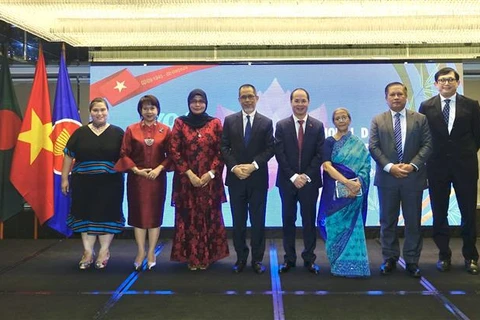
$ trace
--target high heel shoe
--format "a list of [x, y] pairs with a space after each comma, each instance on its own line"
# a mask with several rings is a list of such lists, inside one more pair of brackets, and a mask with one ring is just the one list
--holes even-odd
[[142, 269], [143, 262], [145, 257], [146, 253], [144, 253], [139, 260], [139, 256], [138, 253], [135, 259], [133, 264], [135, 272], [136, 271], [141, 271]]
[[147, 262], [147, 266], [148, 270], [153, 270], [151, 269], [155, 268], [156, 264], [156, 261], [152, 262]]
[[80, 270], [85, 270], [89, 268], [90, 268], [94, 261], [94, 253], [92, 253], [90, 258], [91, 259], [87, 260], [87, 255], [88, 254], [84, 253], [78, 265]]
[[144, 263], [140, 263], [134, 262], [133, 264], [135, 272], [136, 271], [141, 271], [142, 265]]
[[[107, 265], [110, 258], [110, 253], [108, 252], [106, 256], [102, 262], [99, 258], [95, 263], [95, 268], [98, 269], [102, 269], [106, 268]], [[99, 257], [100, 259], [100, 254]]]

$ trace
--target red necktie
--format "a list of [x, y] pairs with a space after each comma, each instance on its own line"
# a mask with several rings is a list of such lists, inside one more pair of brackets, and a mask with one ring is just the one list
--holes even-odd
[[301, 167], [301, 157], [303, 142], [304, 137], [304, 133], [303, 126], [304, 120], [298, 120], [299, 125], [297, 138], [298, 140], [299, 159], [299, 171]]

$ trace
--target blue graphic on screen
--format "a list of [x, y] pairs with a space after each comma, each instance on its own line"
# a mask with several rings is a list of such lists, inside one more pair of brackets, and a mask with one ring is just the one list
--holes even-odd
[[[256, 87], [259, 98], [256, 110], [272, 119], [274, 123], [292, 114], [289, 98], [291, 92], [298, 87], [305, 88], [310, 94], [309, 114], [324, 123], [326, 136], [332, 136], [336, 130], [331, 120], [332, 112], [339, 107], [347, 108], [352, 115], [351, 131], [367, 144], [370, 124], [373, 116], [389, 109], [385, 102], [384, 89], [386, 84], [395, 81], [403, 82], [408, 87], [408, 103], [407, 108], [417, 110], [421, 102], [437, 94], [433, 78], [436, 71], [445, 66], [454, 67], [461, 75], [463, 71], [463, 64], [447, 63], [401, 63], [397, 64], [303, 64], [215, 65], [91, 65], [91, 97], [100, 96], [105, 97], [110, 105], [110, 122], [125, 129], [129, 125], [139, 121], [137, 110], [137, 102], [144, 94], [153, 94], [160, 100], [161, 110], [158, 120], [172, 128], [175, 118], [188, 112], [187, 95], [194, 88], [202, 88], [208, 95], [208, 113], [222, 120], [228, 115], [242, 110], [238, 101], [238, 87], [246, 83], [252, 84]], [[269, 163], [270, 176], [267, 208], [266, 227], [281, 226], [281, 205], [278, 190], [275, 186], [277, 163], [274, 157]], [[371, 183], [368, 204], [367, 226], [379, 226], [379, 211], [377, 191], [373, 184], [375, 166], [372, 162]], [[167, 194], [163, 226], [174, 226], [174, 209], [170, 206], [172, 173], [168, 173]], [[427, 189], [424, 193], [422, 225], [432, 225], [432, 216]], [[449, 215], [450, 225], [460, 225], [459, 209], [452, 191]], [[223, 213], [226, 226], [232, 226], [230, 206], [228, 202], [223, 205]], [[127, 199], [124, 203], [124, 212], [128, 216]], [[298, 214], [297, 225], [301, 225], [301, 219]], [[401, 215], [398, 223], [403, 226], [403, 220]], [[461, 93], [464, 87], [460, 86], [457, 90]]]

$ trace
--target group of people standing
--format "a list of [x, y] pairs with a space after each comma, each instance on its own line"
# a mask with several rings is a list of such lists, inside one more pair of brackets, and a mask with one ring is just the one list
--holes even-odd
[[[62, 179], [62, 191], [72, 195], [72, 208], [67, 222], [74, 232], [81, 232], [84, 252], [78, 268], [105, 268], [110, 258], [109, 246], [115, 233], [120, 233], [125, 223], [122, 210], [123, 190], [123, 172], [127, 172], [128, 224], [133, 226], [138, 251], [133, 263], [135, 270], [150, 269], [156, 266], [155, 247], [160, 234], [166, 197], [166, 171], [174, 171], [171, 205], [175, 207], [175, 229], [170, 260], [187, 263], [189, 270], [205, 270], [214, 262], [230, 255], [221, 207], [226, 200], [222, 174], [225, 167], [233, 225], [233, 243], [237, 258], [232, 270], [238, 274], [245, 269], [251, 251], [250, 265], [255, 273], [262, 274], [266, 269], [262, 262], [265, 249], [265, 223], [269, 175], [267, 163], [275, 154], [278, 164], [276, 184], [279, 190], [282, 208], [284, 263], [279, 266], [279, 273], [285, 273], [296, 266], [297, 255], [295, 246], [297, 209], [299, 203], [304, 247], [301, 255], [304, 266], [310, 273], [319, 274], [315, 251], [318, 228], [325, 241], [332, 274], [347, 277], [367, 277], [370, 272], [364, 229], [370, 180], [371, 156], [377, 164], [374, 184], [378, 187], [383, 263], [380, 269], [383, 275], [393, 271], [400, 256], [399, 242], [395, 232], [401, 205], [405, 226], [405, 240], [403, 252], [408, 274], [420, 277], [418, 262], [422, 246], [421, 225], [422, 195], [428, 180], [434, 220], [434, 239], [440, 251], [437, 267], [441, 272], [449, 270], [451, 263], [447, 215], [451, 183], [455, 188], [462, 217], [463, 252], [466, 270], [472, 274], [478, 274], [475, 221], [478, 168], [476, 153], [480, 146], [480, 108], [477, 102], [456, 93], [460, 76], [454, 69], [444, 68], [435, 74], [435, 84], [441, 94], [421, 104], [420, 113], [405, 109], [408, 89], [399, 82], [389, 83], [385, 89], [385, 98], [390, 110], [375, 117], [370, 130], [369, 152], [362, 141], [348, 130], [352, 120], [348, 109], [338, 108], [333, 112], [332, 120], [337, 130], [334, 136], [325, 138], [324, 124], [308, 114], [310, 95], [303, 87], [293, 90], [290, 96], [292, 115], [277, 122], [274, 136], [272, 120], [256, 111], [256, 105], [259, 98], [253, 84], [240, 85], [238, 99], [242, 110], [226, 117], [223, 123], [207, 113], [208, 100], [205, 92], [199, 89], [191, 91], [187, 99], [189, 113], [177, 118], [172, 129], [156, 120], [161, 107], [156, 97], [148, 95], [141, 98], [136, 107], [142, 121], [131, 125], [125, 131], [107, 122], [108, 105], [102, 98], [95, 98], [90, 105], [91, 123], [75, 131], [66, 145]], [[247, 243], [247, 219], [251, 224], [250, 249]], [[98, 235], [101, 250], [95, 258], [94, 246]], [[317, 213], [319, 190], [323, 186], [320, 202]]]

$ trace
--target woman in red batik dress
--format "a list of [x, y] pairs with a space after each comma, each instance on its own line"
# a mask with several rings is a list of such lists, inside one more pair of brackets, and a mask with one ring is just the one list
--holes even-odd
[[205, 92], [200, 89], [195, 89], [188, 95], [189, 114], [176, 119], [172, 131], [172, 137], [170, 143], [170, 156], [175, 166], [172, 197], [172, 204], [175, 208], [175, 229], [171, 257], [171, 261], [187, 262], [189, 270], [205, 270], [212, 263], [229, 255], [228, 245], [221, 207], [226, 200], [222, 177], [224, 164], [221, 158], [220, 143], [222, 132], [222, 125], [219, 119], [209, 116], [206, 112], [208, 101]]
[[[147, 270], [152, 269], [156, 264], [155, 248], [158, 240], [163, 219], [164, 207], [166, 195], [166, 171], [170, 163], [168, 156], [168, 145], [171, 133], [169, 127], [157, 121], [157, 117], [160, 112], [160, 105], [158, 99], [152, 95], [146, 95], [139, 100], [137, 108], [141, 121], [127, 127], [122, 144], [120, 158], [114, 167], [118, 171], [128, 171], [127, 186], [128, 212], [128, 224], [134, 227], [134, 231], [138, 252], [133, 264], [136, 271], [141, 270], [145, 255], [147, 258]], [[145, 253], [145, 244], [148, 232], [148, 249]]]

